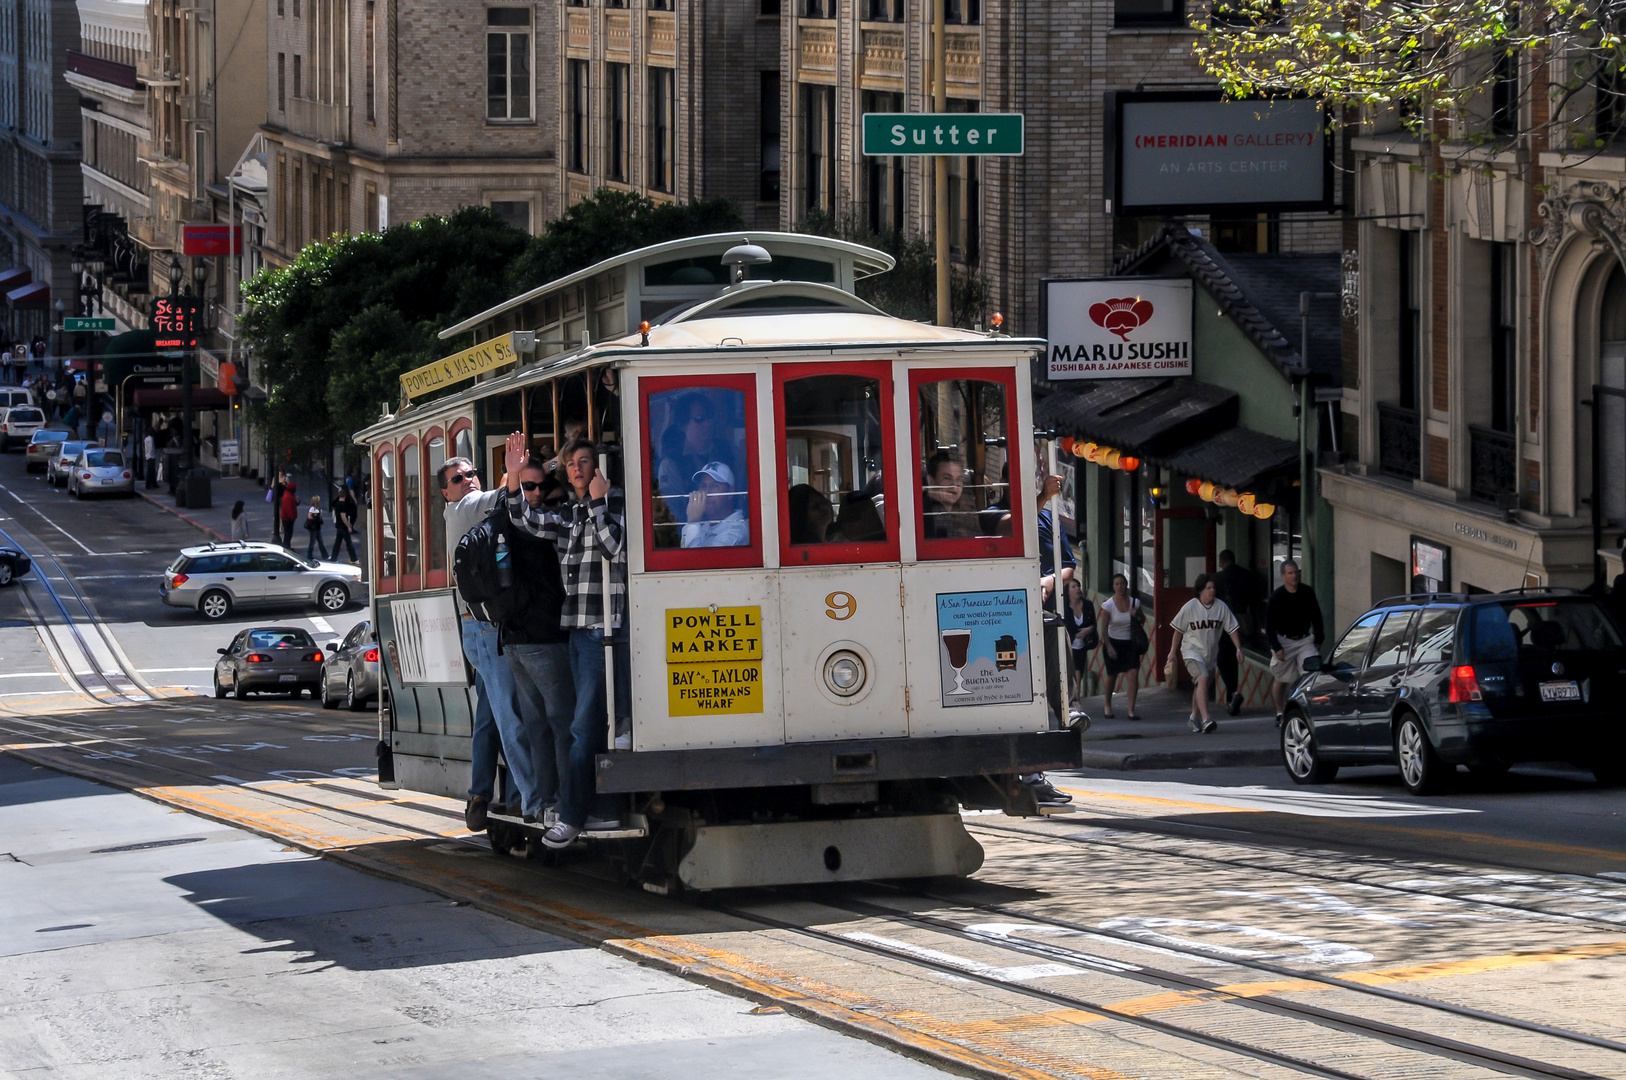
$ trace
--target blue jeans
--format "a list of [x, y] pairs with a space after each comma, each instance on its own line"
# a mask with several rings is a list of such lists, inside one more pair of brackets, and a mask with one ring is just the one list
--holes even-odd
[[[566, 801], [560, 808], [561, 822], [580, 828], [588, 816], [611, 817], [619, 811], [616, 796], [596, 794], [595, 755], [608, 747], [605, 690], [604, 631], [596, 629], [572, 629], [569, 647], [571, 671], [575, 689], [575, 708], [571, 728], [572, 738], [567, 768]], [[616, 717], [630, 717], [630, 668], [625, 631], [619, 631], [613, 638], [616, 661]]]
[[323, 561], [328, 560], [328, 552], [320, 529], [308, 530], [307, 561], [315, 559], [314, 551], [319, 550]]
[[528, 690], [536, 704], [527, 703], [524, 717], [532, 749], [539, 801], [545, 807], [563, 803], [567, 780], [564, 766], [568, 763], [572, 741], [571, 727], [575, 709], [575, 694], [570, 663], [569, 642], [548, 644], [506, 644], [503, 651], [522, 693]]
[[507, 661], [498, 652], [498, 630], [494, 625], [467, 616], [461, 621], [463, 651], [477, 672], [476, 687], [479, 697], [475, 725], [475, 786], [482, 784], [491, 772], [480, 773], [482, 751], [479, 745], [480, 710], [489, 708], [509, 774], [510, 803], [516, 786], [523, 812], [535, 813], [539, 810], [530, 744], [521, 718], [522, 710], [520, 694]]

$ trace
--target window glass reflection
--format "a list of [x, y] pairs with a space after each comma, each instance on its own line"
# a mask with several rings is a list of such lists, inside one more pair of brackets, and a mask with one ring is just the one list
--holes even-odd
[[880, 383], [877, 379], [850, 375], [819, 375], [785, 382], [784, 401], [788, 519], [784, 524], [791, 545], [799, 546], [832, 543], [884, 542], [887, 538], [884, 507], [884, 467], [888, 456], [883, 444]]
[[751, 480], [746, 470], [745, 392], [717, 387], [654, 392], [649, 395], [651, 466], [650, 510], [656, 549], [734, 547], [748, 546], [752, 540], [749, 513]]
[[920, 508], [925, 539], [932, 540], [1011, 535], [1006, 398], [1004, 385], [986, 381], [961, 379], [932, 382], [919, 387]]
[[381, 490], [377, 502], [380, 526], [380, 575], [385, 578], [392, 578], [396, 575], [397, 559], [397, 536], [395, 520], [395, 482], [394, 455], [390, 450], [381, 451], [378, 459]]

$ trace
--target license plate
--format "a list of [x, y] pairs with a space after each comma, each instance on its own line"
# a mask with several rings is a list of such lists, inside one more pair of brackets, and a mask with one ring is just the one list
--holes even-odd
[[295, 682], [298, 680], [298, 676], [294, 674], [284, 674], [279, 676], [279, 682]]
[[104, 486], [108, 485], [112, 485], [115, 481], [110, 479], [104, 479], [99, 482]]
[[1582, 699], [1577, 681], [1568, 681], [1545, 682], [1540, 685], [1540, 694], [1542, 702], [1578, 701]]

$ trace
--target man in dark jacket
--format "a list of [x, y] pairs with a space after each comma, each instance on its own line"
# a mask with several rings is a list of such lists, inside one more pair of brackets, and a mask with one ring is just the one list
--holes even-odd
[[1265, 618], [1267, 643], [1271, 653], [1272, 692], [1278, 726], [1282, 721], [1287, 690], [1302, 675], [1302, 661], [1310, 655], [1318, 655], [1325, 639], [1323, 616], [1313, 589], [1300, 581], [1300, 569], [1293, 560], [1284, 560], [1281, 565], [1282, 585], [1276, 589], [1268, 601]]
[[[508, 530], [515, 587], [524, 594], [513, 615], [499, 624], [502, 649], [520, 693], [521, 719], [529, 737], [537, 788], [543, 808], [540, 816], [548, 828], [557, 823], [557, 806], [569, 780], [567, 768], [572, 744], [571, 726], [576, 706], [570, 659], [570, 632], [561, 626], [561, 610], [566, 596], [554, 544], [517, 528]], [[557, 480], [549, 480], [541, 464], [532, 459], [520, 471], [520, 485], [525, 501], [541, 513], [565, 500], [565, 492]]]
[[[1217, 597], [1225, 602], [1242, 627], [1244, 641], [1248, 638], [1251, 625], [1249, 614], [1254, 598], [1254, 579], [1251, 571], [1237, 564], [1232, 549], [1223, 549], [1218, 556], [1218, 573], [1214, 576]], [[1233, 716], [1238, 715], [1244, 702], [1240, 689], [1240, 672], [1235, 652], [1221, 648], [1218, 657], [1219, 674], [1229, 689], [1227, 712]]]

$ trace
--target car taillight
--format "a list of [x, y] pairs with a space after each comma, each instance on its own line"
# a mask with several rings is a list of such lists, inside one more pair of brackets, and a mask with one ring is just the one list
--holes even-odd
[[379, 650], [376, 646], [369, 649], [364, 653], [362, 658], [364, 662], [379, 662]]
[[1453, 668], [1449, 685], [1449, 702], [1454, 703], [1462, 703], [1483, 701], [1483, 696], [1477, 681], [1475, 670], [1472, 666], [1464, 665]]
[[306, 661], [321, 662], [323, 659], [323, 654], [319, 650], [305, 655], [303, 659]]
[[175, 574], [171, 581], [171, 588], [178, 588], [189, 580], [188, 574]]
[[128, 479], [132, 478], [132, 474], [128, 471], [124, 471], [122, 475], [123, 478]]
[[91, 472], [82, 472], [82, 479], [91, 479], [92, 477]]
[[250, 654], [246, 657], [247, 662], [252, 663], [268, 663], [272, 662], [272, 657], [265, 654], [256, 653]]

